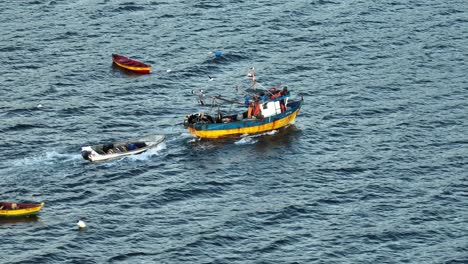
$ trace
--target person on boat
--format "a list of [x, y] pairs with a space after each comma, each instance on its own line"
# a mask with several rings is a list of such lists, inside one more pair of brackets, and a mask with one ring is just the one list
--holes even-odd
[[104, 144], [102, 148], [102, 149], [105, 154], [109, 153], [109, 151], [110, 151], [114, 152], [113, 151], [114, 146], [113, 143], [108, 143], [110, 144]]
[[250, 96], [246, 96], [244, 100], [245, 106], [248, 107], [250, 102]]
[[[286, 109], [285, 100], [283, 99], [280, 100], [280, 105], [281, 111], [282, 113], [286, 112]], [[285, 96], [289, 95], [289, 93], [287, 88], [286, 86], [284, 87], [283, 88], [281, 92], [281, 96]]]
[[130, 151], [137, 149], [136, 145], [133, 143], [127, 143], [126, 146], [127, 150]]
[[222, 111], [218, 111], [218, 113], [215, 120], [215, 123], [223, 123], [223, 116], [221, 112]]
[[285, 100], [283, 99], [280, 100], [280, 105], [281, 113], [287, 112], [286, 111]]
[[144, 142], [136, 142], [134, 143], [137, 148], [142, 148], [147, 146], [148, 145]]
[[127, 152], [127, 149], [125, 145], [119, 145], [121, 146], [116, 146], [115, 148], [117, 153], [118, 152]]
[[286, 86], [281, 90], [275, 90], [277, 89], [273, 87], [269, 89], [270, 95], [271, 93], [270, 99], [274, 99], [279, 98], [279, 97], [288, 95], [288, 90]]
[[252, 101], [250, 104], [249, 102], [247, 113], [247, 118], [250, 119], [252, 118], [253, 114], [254, 105], [255, 105]]
[[276, 92], [276, 88], [277, 87], [273, 86], [268, 89], [268, 93], [273, 94]]
[[261, 102], [259, 98], [253, 103], [252, 117], [253, 115], [255, 118], [259, 118], [259, 119], [263, 118], [263, 115], [261, 115], [261, 107], [260, 109]]
[[270, 97], [270, 99], [274, 99], [278, 98], [282, 96], [282, 91], [280, 90], [281, 91], [276, 91], [273, 93], [272, 94]]

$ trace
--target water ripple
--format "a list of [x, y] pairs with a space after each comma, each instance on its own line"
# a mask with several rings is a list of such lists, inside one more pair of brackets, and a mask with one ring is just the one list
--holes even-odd
[[[0, 220], [2, 243], [1, 263], [145, 263], [435, 263], [466, 263], [466, 223], [467, 120], [467, 33], [466, 5], [463, 1], [415, 3], [384, 1], [377, 2], [299, 1], [184, 2], [176, 1], [106, 1], [88, 1], [2, 1], [0, 23], [4, 28], [0, 45], [4, 66], [0, 71], [0, 133], [2, 201], [44, 201], [46, 205], [38, 217]], [[200, 140], [192, 137], [182, 125], [184, 115], [201, 110], [190, 91], [204, 88], [210, 95], [235, 93], [239, 79], [244, 78], [253, 65], [258, 79], [265, 87], [287, 84], [294, 96], [303, 95], [304, 105], [294, 125], [267, 133], [215, 140]], [[79, 147], [151, 134], [166, 134], [166, 143], [144, 154], [100, 163], [89, 163], [81, 158]], [[112, 65], [111, 53], [119, 53], [152, 64], [153, 72], [147, 76], [131, 73]], [[79, 231], [75, 223], [81, 217], [88, 223], [88, 229]]]

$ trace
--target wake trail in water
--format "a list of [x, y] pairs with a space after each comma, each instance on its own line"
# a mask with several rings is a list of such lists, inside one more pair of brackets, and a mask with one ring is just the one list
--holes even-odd
[[247, 145], [254, 144], [259, 141], [258, 140], [251, 137], [244, 137], [239, 140], [235, 142], [234, 143], [234, 144], [239, 145]]
[[68, 154], [60, 153], [56, 151], [51, 151], [39, 155], [34, 157], [27, 157], [19, 159], [13, 160], [10, 164], [15, 167], [32, 166], [44, 164], [45, 165], [50, 165], [58, 163], [66, 163], [79, 160], [81, 159], [81, 155], [77, 154]]
[[258, 138], [264, 136], [269, 136], [274, 135], [278, 133], [278, 130], [274, 130], [270, 131], [253, 135], [250, 135], [244, 134], [241, 139], [235, 142], [234, 143], [234, 144], [239, 145], [245, 145], [254, 144], [258, 142], [259, 141]]
[[129, 160], [136, 161], [148, 160], [152, 158], [154, 156], [159, 156], [163, 153], [161, 152], [167, 148], [165, 141], [157, 146], [148, 150], [145, 152], [141, 154], [128, 156], [123, 159], [128, 158]]

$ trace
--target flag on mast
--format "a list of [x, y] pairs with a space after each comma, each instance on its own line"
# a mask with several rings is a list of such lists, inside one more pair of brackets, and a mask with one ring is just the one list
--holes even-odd
[[251, 73], [250, 71], [247, 76], [252, 79], [253, 85], [254, 90], [256, 87], [255, 72], [254, 67], [252, 67], [251, 69]]

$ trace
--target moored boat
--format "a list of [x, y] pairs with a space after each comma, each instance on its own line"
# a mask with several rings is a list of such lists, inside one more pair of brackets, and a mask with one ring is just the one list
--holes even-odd
[[33, 215], [37, 213], [41, 210], [44, 205], [44, 202], [40, 203], [41, 204], [33, 203], [26, 203], [4, 202], [0, 202], [0, 217], [4, 217], [21, 216]]
[[86, 160], [93, 161], [100, 161], [122, 157], [124, 156], [140, 154], [148, 150], [157, 146], [163, 142], [166, 136], [163, 135], [153, 135], [144, 137], [141, 138], [131, 139], [124, 141], [102, 144], [91, 146], [86, 146], [81, 148], [81, 153], [82, 157]]
[[151, 72], [151, 66], [142, 62], [120, 55], [114, 54], [112, 54], [113, 63], [120, 67], [130, 71], [143, 74], [147, 74]]
[[268, 89], [255, 89], [258, 84], [255, 80], [253, 69], [248, 77], [252, 79], [254, 89], [249, 89], [245, 91], [249, 93], [244, 102], [232, 100], [219, 96], [212, 97], [213, 101], [223, 101], [237, 105], [241, 105], [244, 109], [239, 109], [237, 113], [224, 115], [218, 108], [218, 112], [214, 114], [206, 113], [196, 113], [185, 116], [184, 125], [192, 135], [202, 138], [216, 138], [233, 135], [250, 134], [255, 134], [278, 129], [294, 123], [296, 117], [299, 112], [303, 102], [303, 98], [296, 100], [289, 100], [290, 94], [286, 86], [278, 87], [271, 87]]

